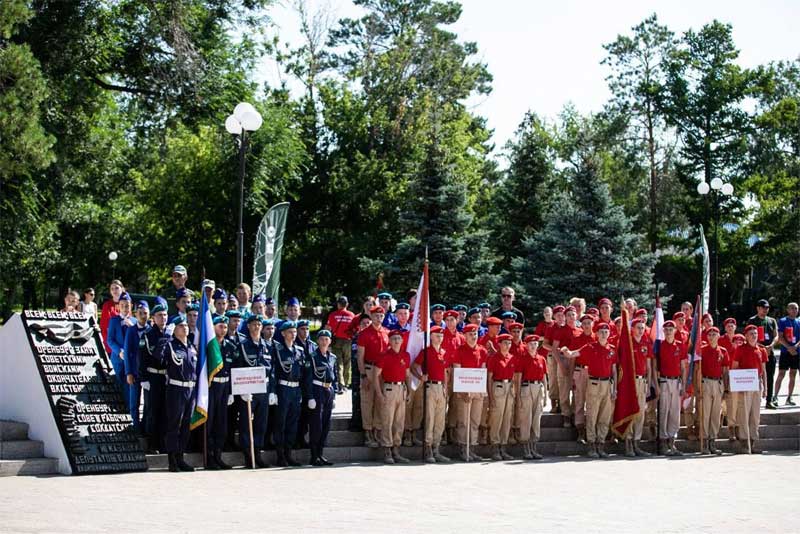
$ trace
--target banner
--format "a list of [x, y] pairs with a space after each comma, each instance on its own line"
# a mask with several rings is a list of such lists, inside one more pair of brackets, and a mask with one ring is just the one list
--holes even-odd
[[760, 386], [758, 374], [758, 369], [733, 369], [729, 371], [730, 391], [733, 392], [760, 391]]
[[[703, 256], [702, 267], [702, 308], [705, 312], [709, 311], [710, 299], [710, 259], [709, 250], [702, 225], [699, 226], [701, 244]], [[719, 305], [715, 303], [717, 310]]]
[[462, 368], [458, 367], [453, 369], [453, 391], [456, 393], [487, 393], [487, 368]]
[[283, 243], [289, 206], [288, 202], [277, 204], [270, 208], [262, 220], [259, 226], [256, 239], [253, 281], [252, 287], [253, 295], [264, 294], [268, 297], [272, 297], [277, 302], [279, 297], [280, 281], [280, 271]]

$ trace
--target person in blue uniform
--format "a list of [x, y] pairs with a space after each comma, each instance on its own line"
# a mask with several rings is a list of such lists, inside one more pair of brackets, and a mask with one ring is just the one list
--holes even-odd
[[170, 325], [174, 318], [178, 315], [186, 316], [187, 310], [191, 304], [193, 292], [185, 287], [177, 289], [175, 300], [176, 314], [169, 316]]
[[165, 447], [169, 460], [169, 468], [170, 472], [186, 471], [191, 472], [195, 469], [184, 461], [184, 453], [188, 444], [191, 419], [195, 404], [197, 351], [188, 341], [188, 323], [185, 316], [178, 315], [171, 322], [174, 326], [172, 338], [169, 342], [161, 345], [157, 353], [157, 357], [167, 371], [167, 379], [165, 403], [166, 421]]
[[507, 311], [502, 313], [500, 317], [503, 322], [501, 329], [501, 333], [506, 333], [510, 334], [510, 325], [516, 322], [516, 317], [517, 317], [515, 313], [511, 311]]
[[[224, 446], [224, 450], [229, 451], [236, 451], [239, 447], [235, 440], [235, 434], [238, 427], [238, 416], [240, 409], [241, 399], [238, 397], [233, 397], [233, 403], [227, 407], [227, 424], [226, 441]], [[226, 340], [230, 342], [234, 348], [234, 360], [238, 352], [242, 337], [238, 332], [238, 328], [242, 318], [242, 313], [236, 308], [239, 307], [235, 305], [226, 311], [225, 316], [228, 320], [228, 324]]]
[[459, 313], [458, 318], [456, 330], [459, 332], [463, 332], [463, 328], [466, 323], [467, 314], [468, 310], [467, 305], [459, 304], [451, 308]]
[[144, 343], [139, 345], [138, 354], [138, 374], [144, 394], [145, 431], [148, 439], [148, 452], [155, 453], [164, 450], [164, 438], [166, 421], [164, 407], [166, 379], [166, 369], [157, 356], [157, 351], [161, 346], [169, 341], [170, 336], [167, 332], [167, 306], [158, 304], [151, 309], [152, 326], [143, 336]]
[[244, 402], [240, 403], [239, 422], [239, 429], [241, 450], [245, 452], [245, 465], [249, 468], [254, 468], [250, 456], [250, 437], [248, 421], [247, 402], [251, 400], [251, 405], [253, 428], [253, 443], [255, 451], [255, 465], [264, 468], [270, 465], [263, 459], [261, 453], [264, 447], [269, 413], [268, 406], [277, 404], [278, 400], [275, 391], [275, 370], [273, 364], [273, 354], [261, 337], [262, 318], [258, 315], [252, 315], [247, 318], [248, 335], [240, 344], [237, 356], [233, 363], [232, 367], [265, 367], [267, 379], [267, 392], [259, 394], [248, 394], [240, 396]]
[[149, 321], [150, 310], [147, 301], [142, 300], [137, 303], [135, 312], [136, 320], [135, 324], [127, 329], [125, 336], [124, 349], [125, 356], [124, 364], [126, 379], [129, 390], [128, 405], [134, 429], [137, 433], [141, 433], [140, 409], [141, 385], [139, 374], [139, 361], [138, 357], [139, 347], [144, 345], [144, 336], [151, 327]]
[[330, 331], [323, 329], [318, 332], [317, 345], [309, 357], [309, 369], [304, 378], [304, 403], [310, 411], [310, 465], [317, 466], [334, 465], [324, 455], [324, 449], [330, 426], [332, 411], [335, 405], [335, 395], [338, 385], [338, 372], [336, 362], [337, 357], [329, 351], [332, 336]]
[[292, 321], [284, 321], [279, 328], [285, 343], [276, 343], [275, 358], [275, 373], [277, 385], [278, 403], [278, 416], [273, 433], [278, 465], [283, 467], [290, 466], [295, 467], [301, 465], [292, 458], [292, 448], [296, 435], [301, 408], [302, 396], [301, 384], [306, 368], [306, 356], [302, 348], [295, 343], [297, 332], [297, 324]]
[[284, 341], [281, 331], [282, 324], [287, 321], [295, 323], [300, 320], [301, 312], [300, 301], [295, 297], [291, 297], [286, 304], [286, 319], [273, 318], [275, 328], [275, 332], [274, 339], [283, 345]]
[[438, 326], [445, 330], [446, 327], [443, 319], [444, 317], [444, 313], [446, 310], [446, 306], [443, 304], [434, 304], [431, 308], [431, 321], [430, 326]]
[[122, 292], [119, 299], [118, 306], [119, 315], [112, 317], [109, 322], [107, 334], [108, 334], [108, 344], [111, 348], [111, 354], [110, 358], [115, 374], [116, 380], [122, 391], [123, 399], [129, 408], [129, 389], [125, 367], [125, 335], [129, 327], [133, 326], [135, 322], [131, 316], [132, 303], [130, 295], [126, 292]]
[[242, 318], [244, 319], [239, 326], [239, 333], [246, 337], [248, 334], [249, 327], [247, 321], [251, 316], [258, 316], [262, 322], [264, 318], [263, 314], [265, 306], [265, 297], [262, 293], [253, 297], [249, 312], [243, 312]]
[[481, 309], [477, 307], [473, 307], [467, 311], [467, 324], [474, 324], [478, 326], [478, 332], [479, 338], [484, 336], [488, 330], [487, 326], [482, 326], [481, 322], [482, 316]]
[[[306, 357], [305, 367], [307, 371], [310, 367], [310, 356], [317, 348], [317, 344], [310, 338], [310, 324], [308, 320], [299, 320], [297, 323], [297, 336], [295, 343], [303, 349]], [[301, 409], [295, 441], [293, 445], [295, 450], [309, 448], [309, 444], [306, 440], [306, 436], [309, 432], [310, 416], [310, 412], [305, 403], [301, 403]]]
[[383, 292], [377, 295], [380, 306], [384, 308], [385, 312], [385, 316], [383, 321], [382, 326], [390, 330], [395, 329], [397, 324], [397, 318], [391, 305], [392, 294], [387, 292]]
[[212, 295], [214, 310], [212, 314], [212, 319], [218, 317], [223, 316], [227, 310], [228, 301], [227, 300], [227, 294], [225, 290], [221, 288], [216, 288]]
[[206, 465], [208, 470], [231, 469], [231, 466], [225, 463], [222, 458], [222, 450], [226, 441], [228, 406], [233, 405], [233, 397], [230, 386], [230, 370], [237, 351], [236, 345], [227, 338], [228, 319], [223, 316], [217, 316], [213, 321], [215, 337], [220, 347], [222, 359], [222, 366], [213, 377], [209, 386], [208, 417], [206, 422], [207, 428], [207, 458]]

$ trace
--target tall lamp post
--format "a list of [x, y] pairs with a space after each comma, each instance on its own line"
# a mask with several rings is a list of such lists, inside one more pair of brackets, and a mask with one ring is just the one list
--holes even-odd
[[111, 261], [112, 265], [112, 279], [115, 279], [115, 267], [116, 261], [118, 258], [118, 253], [115, 251], [110, 251], [108, 255], [108, 259]]
[[232, 114], [225, 119], [225, 128], [228, 133], [235, 136], [238, 145], [239, 169], [238, 173], [240, 198], [239, 203], [238, 231], [237, 242], [237, 266], [236, 275], [238, 284], [243, 281], [243, 265], [244, 243], [243, 220], [244, 190], [245, 164], [245, 155], [248, 144], [248, 132], [256, 131], [261, 127], [263, 120], [260, 114], [251, 104], [243, 102], [236, 105]]
[[715, 324], [719, 324], [718, 287], [719, 283], [719, 240], [718, 233], [720, 210], [720, 206], [726, 197], [730, 197], [734, 191], [733, 185], [725, 182], [721, 179], [717, 177], [712, 179], [710, 184], [704, 181], [700, 182], [697, 187], [698, 193], [703, 196], [710, 195], [713, 210], [712, 215], [714, 222], [714, 301], [713, 303]]

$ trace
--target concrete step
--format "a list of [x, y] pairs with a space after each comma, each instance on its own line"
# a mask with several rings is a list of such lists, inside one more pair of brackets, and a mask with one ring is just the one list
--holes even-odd
[[0, 420], [0, 441], [7, 441], [26, 440], [28, 436], [28, 425], [24, 423], [4, 420]]
[[11, 441], [0, 441], [0, 459], [5, 460], [10, 460], [42, 458], [44, 455], [44, 445], [42, 441], [32, 440], [15, 440]]
[[58, 460], [51, 458], [28, 458], [30, 459], [7, 460], [0, 460], [0, 477], [6, 476], [29, 475], [45, 475], [58, 473]]
[[[800, 438], [800, 426], [796, 425], [761, 425], [759, 428], [759, 435], [761, 439], [774, 438]], [[727, 439], [730, 435], [729, 431], [727, 427], [720, 428], [718, 439]], [[686, 439], [688, 435], [688, 430], [684, 427], [679, 430], [678, 439]]]

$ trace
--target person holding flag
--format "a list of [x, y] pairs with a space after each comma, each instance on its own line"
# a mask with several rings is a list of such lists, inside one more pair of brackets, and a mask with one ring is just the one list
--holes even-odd
[[[223, 314], [213, 319], [215, 339], [220, 351], [221, 360], [222, 364], [216, 373], [209, 375], [210, 380], [208, 396], [207, 443], [207, 455], [206, 468], [210, 470], [222, 469], [226, 470], [232, 468], [222, 460], [222, 451], [227, 438], [228, 414], [228, 407], [233, 404], [234, 398], [231, 393], [230, 376], [230, 369], [236, 354], [237, 346], [227, 338], [228, 320]], [[207, 368], [211, 367], [214, 363], [207, 363]], [[212, 349], [206, 352], [211, 353]], [[205, 327], [201, 326], [201, 331]]]
[[[635, 388], [638, 410], [629, 425], [625, 434], [625, 455], [629, 457], [636, 456], [646, 457], [651, 455], [642, 449], [640, 445], [645, 418], [647, 393], [650, 387], [654, 383], [652, 363], [652, 349], [649, 339], [644, 336], [645, 328], [645, 322], [641, 317], [632, 321], [631, 326], [633, 333], [631, 344], [633, 359], [633, 371], [635, 375]], [[627, 328], [623, 319], [623, 331]]]
[[660, 343], [657, 373], [657, 385], [656, 394], [659, 400], [658, 411], [661, 443], [666, 446], [665, 455], [669, 456], [682, 455], [682, 452], [675, 447], [675, 442], [680, 424], [681, 400], [685, 392], [684, 385], [686, 383], [688, 354], [686, 346], [676, 338], [676, 323], [670, 320], [663, 324], [664, 339]]

